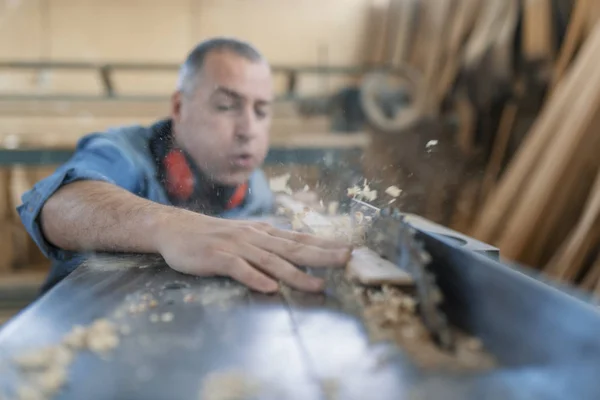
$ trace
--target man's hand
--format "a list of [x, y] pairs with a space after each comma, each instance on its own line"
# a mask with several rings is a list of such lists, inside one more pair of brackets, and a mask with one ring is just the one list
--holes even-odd
[[91, 251], [160, 253], [169, 265], [180, 272], [202, 276], [217, 275], [229, 276], [258, 291], [271, 292], [278, 290], [278, 280], [302, 290], [319, 291], [323, 286], [322, 280], [305, 274], [292, 264], [310, 267], [342, 267], [350, 258], [350, 247], [304, 234], [277, 229], [265, 223], [238, 221], [210, 217], [185, 210], [159, 204], [139, 197], [110, 183], [91, 181], [79, 181], [63, 186], [44, 205], [41, 216], [41, 226], [46, 240], [58, 248], [73, 251]]
[[293, 265], [311, 267], [344, 267], [350, 258], [351, 250], [347, 245], [323, 239], [310, 235], [278, 229], [266, 223], [226, 220], [199, 215], [187, 215], [183, 220], [177, 216], [171, 219], [166, 219], [157, 233], [156, 246], [167, 263], [174, 269], [181, 272], [201, 276], [219, 275], [230, 277], [257, 291], [266, 292], [278, 291], [278, 280], [297, 289], [307, 291], [322, 291], [324, 283], [321, 279], [308, 275]]

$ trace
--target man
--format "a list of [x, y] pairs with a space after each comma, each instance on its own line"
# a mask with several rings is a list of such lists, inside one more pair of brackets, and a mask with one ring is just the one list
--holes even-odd
[[240, 219], [272, 212], [272, 194], [260, 167], [267, 153], [273, 95], [272, 77], [268, 63], [251, 45], [234, 39], [218, 38], [201, 43], [191, 52], [181, 68], [178, 87], [171, 100], [171, 117], [149, 127], [135, 126], [112, 129], [105, 133], [91, 134], [81, 139], [72, 158], [23, 196], [23, 203], [18, 210], [25, 227], [43, 252], [54, 264], [43, 290], [47, 290], [75, 269], [86, 251], [160, 253], [173, 270], [201, 276], [218, 275], [229, 276], [258, 291], [271, 292], [278, 290], [278, 280], [301, 290], [318, 291], [323, 289], [323, 281], [302, 272], [293, 264], [314, 267], [343, 266], [347, 261], [351, 250], [345, 246], [307, 235], [276, 229], [270, 225]]

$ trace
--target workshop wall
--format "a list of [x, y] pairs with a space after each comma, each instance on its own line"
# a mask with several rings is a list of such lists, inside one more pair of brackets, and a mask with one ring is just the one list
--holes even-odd
[[[329, 0], [322, 2], [315, 0], [292, 1], [288, 0], [71, 0], [10, 0], [0, 5], [0, 33], [0, 59], [37, 61], [41, 60], [101, 62], [146, 62], [179, 63], [194, 44], [201, 40], [216, 35], [236, 36], [254, 43], [272, 63], [291, 65], [357, 65], [364, 61], [364, 44], [371, 0]], [[80, 94], [99, 92], [99, 84], [93, 72], [74, 74], [68, 72], [41, 75], [24, 73], [16, 79], [12, 71], [10, 78], [0, 75], [0, 90], [32, 90], [58, 92], [75, 90]], [[175, 74], [168, 73], [136, 74], [117, 75], [117, 88], [133, 89], [143, 95], [151, 85], [153, 94], [170, 91], [175, 83]], [[299, 81], [301, 91], [315, 92], [317, 88], [331, 89], [336, 83], [335, 78], [310, 78]]]

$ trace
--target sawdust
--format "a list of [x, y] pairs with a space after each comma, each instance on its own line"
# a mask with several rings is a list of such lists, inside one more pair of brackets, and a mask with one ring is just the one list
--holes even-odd
[[236, 282], [230, 281], [215, 281], [204, 285], [200, 288], [188, 293], [183, 296], [183, 302], [190, 304], [199, 304], [205, 307], [215, 307], [221, 309], [221, 310], [229, 308], [238, 303], [239, 299], [248, 296], [249, 292], [248, 288]]
[[204, 400], [246, 400], [258, 397], [261, 392], [261, 382], [243, 371], [237, 370], [222, 371], [214, 372], [206, 376], [202, 382], [199, 399]]
[[385, 189], [385, 193], [390, 196], [395, 198], [399, 197], [402, 192], [402, 190], [395, 186], [391, 186]]
[[97, 271], [113, 271], [136, 268], [140, 269], [147, 268], [153, 268], [166, 265], [164, 260], [160, 255], [146, 254], [128, 254], [124, 255], [114, 254], [93, 253], [86, 256], [85, 261], [81, 264]]
[[104, 355], [118, 346], [119, 340], [115, 324], [105, 319], [98, 319], [88, 327], [77, 325], [73, 327], [71, 331], [64, 335], [60, 343], [58, 344], [37, 349], [31, 349], [14, 356], [13, 361], [22, 374], [22, 381], [16, 390], [16, 397], [20, 400], [46, 400], [57, 395], [68, 382], [68, 370], [78, 351], [88, 350], [100, 355]]
[[174, 317], [173, 313], [169, 312], [165, 312], [167, 313], [163, 313], [160, 318], [162, 322], [168, 323], [169, 322], [173, 321]]
[[456, 371], [485, 370], [495, 367], [495, 362], [492, 356], [486, 352], [480, 340], [454, 328], [453, 332], [456, 342], [456, 350], [452, 353], [443, 351], [435, 344], [417, 312], [417, 302], [413, 296], [396, 287], [385, 286], [380, 290], [368, 288], [359, 293], [365, 324], [373, 341], [392, 341], [399, 345], [422, 368], [444, 369]]
[[377, 190], [372, 190], [365, 179], [362, 189], [360, 186], [356, 185], [352, 187], [347, 189], [347, 195], [350, 197], [369, 202], [373, 201], [377, 199]]
[[275, 193], [285, 193], [292, 196], [292, 191], [288, 183], [292, 175], [288, 173], [283, 175], [271, 178], [269, 181], [269, 186], [271, 191]]
[[338, 400], [340, 397], [340, 387], [339, 380], [335, 378], [323, 378], [320, 382], [322, 391], [323, 391], [326, 400]]
[[426, 144], [425, 148], [426, 147], [428, 149], [437, 145], [438, 144], [438, 140], [429, 140]]

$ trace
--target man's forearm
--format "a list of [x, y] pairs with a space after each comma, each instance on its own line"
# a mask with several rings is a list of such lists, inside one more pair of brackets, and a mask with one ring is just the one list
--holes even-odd
[[41, 213], [41, 226], [46, 240], [61, 249], [75, 251], [105, 251], [151, 253], [158, 252], [155, 234], [161, 224], [171, 213], [175, 216], [186, 211], [163, 205], [141, 198], [117, 186], [108, 183], [95, 181], [80, 181], [61, 187], [45, 204]]

